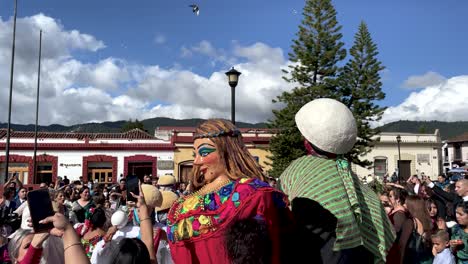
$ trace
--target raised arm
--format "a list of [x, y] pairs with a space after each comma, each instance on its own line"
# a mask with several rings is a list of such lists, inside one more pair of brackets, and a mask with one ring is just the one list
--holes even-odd
[[140, 195], [136, 195], [132, 193], [128, 194], [138, 199], [137, 205], [138, 209], [138, 216], [140, 220], [140, 229], [141, 239], [147, 248], [149, 252], [151, 263], [156, 264], [157, 262], [156, 258], [156, 254], [154, 246], [153, 235], [153, 228], [152, 224], [150, 211], [145, 201], [142, 189], [141, 188], [141, 182], [140, 184]]
[[47, 218], [41, 221], [41, 223], [48, 223], [53, 222], [54, 228], [49, 233], [56, 236], [62, 237], [63, 241], [64, 248], [65, 264], [89, 264], [90, 262], [80, 241], [80, 239], [73, 228], [64, 215], [57, 213], [55, 215]]

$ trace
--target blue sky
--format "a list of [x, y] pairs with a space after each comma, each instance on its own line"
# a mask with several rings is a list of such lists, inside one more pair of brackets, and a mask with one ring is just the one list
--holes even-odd
[[[45, 87], [64, 85], [63, 89], [55, 88], [49, 92], [64, 101], [63, 96], [79, 95], [88, 112], [71, 119], [58, 113], [49, 114], [54, 108], [45, 108], [41, 116], [42, 123], [67, 123], [111, 120], [166, 115], [177, 118], [194, 117], [229, 116], [229, 105], [208, 106], [202, 98], [193, 97], [192, 101], [201, 101], [195, 108], [181, 109], [190, 104], [190, 99], [179, 102], [177, 96], [169, 95], [148, 97], [151, 87], [163, 82], [163, 87], [155, 89], [156, 93], [191, 93], [187, 86], [191, 78], [197, 80], [198, 85], [194, 88], [198, 96], [209, 95], [211, 90], [203, 91], [204, 85], [221, 86], [221, 74], [233, 64], [251, 74], [238, 89], [255, 89], [258, 85], [265, 87], [274, 82], [277, 88], [259, 92], [258, 96], [284, 90], [280, 71], [261, 69], [266, 65], [280, 69], [287, 64], [287, 54], [302, 17], [303, 1], [184, 1], [125, 1], [121, 0], [109, 1], [63, 1], [55, 0], [29, 1], [19, 0], [18, 18], [35, 18], [41, 12], [45, 17], [28, 22], [33, 29], [48, 17], [53, 20], [48, 22], [60, 26], [59, 32], [66, 34], [61, 55], [68, 58], [50, 56], [49, 61], [50, 84], [45, 79]], [[441, 116], [440, 108], [467, 86], [468, 31], [464, 25], [468, 25], [468, 1], [449, 1], [422, 0], [402, 1], [340, 0], [333, 2], [338, 13], [338, 21], [343, 27], [343, 41], [350, 47], [359, 22], [365, 20], [380, 51], [379, 57], [386, 69], [382, 74], [386, 98], [381, 104], [390, 107], [384, 122], [392, 121], [396, 118], [422, 120], [434, 119], [459, 120], [468, 118], [456, 113], [461, 108], [448, 106]], [[248, 101], [239, 116], [246, 121], [261, 121], [269, 117], [268, 100], [262, 105], [249, 108], [254, 103]], [[18, 86], [24, 85], [24, 96], [17, 105], [18, 122], [26, 123], [32, 120], [29, 116], [22, 116], [34, 103], [26, 96], [33, 96], [34, 86], [25, 81]], [[0, 28], [7, 37], [13, 11], [13, 0], [0, 0], [0, 15], [4, 26]], [[55, 73], [74, 63], [80, 64], [62, 76], [69, 76], [73, 72], [81, 72], [63, 84], [53, 84]], [[73, 29], [94, 39], [76, 48], [73, 42]], [[99, 78], [99, 66], [107, 63], [118, 70], [108, 79]], [[9, 38], [0, 49], [5, 54], [0, 59], [0, 65], [9, 67]], [[119, 112], [110, 106], [127, 105], [140, 105], [137, 110]], [[108, 99], [89, 105], [85, 96], [95, 97], [99, 95]], [[44, 32], [44, 44], [60, 39], [54, 34]], [[193, 3], [200, 5], [200, 16], [195, 16], [188, 6]], [[19, 65], [16, 70], [19, 75], [34, 72]], [[180, 107], [158, 112], [161, 108], [176, 104]], [[254, 82], [262, 76], [268, 76], [261, 85]], [[251, 115], [259, 109], [263, 114], [256, 117]], [[170, 80], [180, 84], [173, 87], [167, 84]], [[9, 78], [1, 77], [0, 82], [5, 85]], [[439, 102], [431, 108], [426, 107], [440, 98]], [[126, 77], [116, 81], [111, 78], [124, 76]], [[6, 116], [0, 115], [0, 121], [6, 121]], [[153, 80], [152, 84], [144, 84], [147, 79]], [[223, 102], [229, 103], [229, 98], [222, 97]], [[266, 61], [269, 54], [273, 54], [271, 61]], [[17, 41], [29, 42], [26, 37]], [[83, 68], [87, 72], [83, 78]], [[30, 62], [35, 64], [32, 56]]]

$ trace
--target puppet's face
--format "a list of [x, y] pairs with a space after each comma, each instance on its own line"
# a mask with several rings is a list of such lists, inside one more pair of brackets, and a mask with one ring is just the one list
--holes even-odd
[[203, 138], [194, 140], [194, 166], [200, 166], [199, 173], [203, 175], [206, 182], [208, 183], [219, 177], [221, 175], [225, 173], [225, 169], [224, 165], [221, 160], [217, 147], [210, 139], [206, 138]]

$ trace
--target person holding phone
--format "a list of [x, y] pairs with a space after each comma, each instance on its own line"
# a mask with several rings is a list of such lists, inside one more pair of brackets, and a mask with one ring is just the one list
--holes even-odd
[[65, 264], [88, 264], [90, 263], [88, 258], [78, 236], [66, 217], [59, 213], [57, 213], [54, 215], [46, 218], [40, 221], [41, 224], [47, 224], [51, 223], [54, 227], [48, 233], [55, 236], [61, 237], [63, 241], [64, 253], [64, 258]]
[[271, 263], [280, 263], [280, 251], [281, 247], [280, 228], [286, 228], [289, 221], [285, 221], [285, 225], [280, 225], [280, 219], [288, 217], [290, 213], [286, 196], [280, 191], [269, 186], [264, 180], [264, 176], [260, 166], [249, 152], [243, 142], [241, 133], [231, 122], [220, 119], [211, 119], [198, 126], [194, 136], [194, 164], [191, 175], [192, 179], [191, 184], [195, 192], [189, 195], [180, 197], [172, 206], [167, 217], [167, 236], [170, 246], [172, 257], [175, 263], [231, 263], [225, 246], [225, 238], [224, 234], [230, 225], [238, 219], [255, 218], [267, 225], [272, 243]]

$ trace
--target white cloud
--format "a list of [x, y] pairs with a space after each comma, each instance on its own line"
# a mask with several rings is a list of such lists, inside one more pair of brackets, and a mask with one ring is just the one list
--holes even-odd
[[208, 62], [214, 67], [219, 63], [223, 64], [223, 66], [228, 66], [232, 65], [237, 64], [237, 59], [233, 56], [229, 56], [228, 52], [222, 49], [218, 49], [213, 46], [210, 42], [206, 40], [202, 40], [197, 44], [188, 48], [182, 45], [181, 52], [181, 57], [186, 58], [192, 57], [195, 54], [199, 54], [207, 57], [212, 60]]
[[[30, 17], [19, 18], [18, 23], [12, 119], [13, 123], [33, 123], [34, 119], [37, 73], [37, 49], [39, 28], [44, 28], [41, 85], [40, 124], [58, 123], [67, 125], [92, 121], [139, 119], [161, 116], [176, 118], [215, 117], [230, 118], [230, 89], [224, 71], [214, 71], [209, 77], [201, 76], [178, 65], [171, 68], [163, 68], [157, 65], [145, 65], [133, 64], [121, 58], [106, 58], [94, 63], [82, 61], [74, 55], [74, 50], [81, 50], [88, 53], [95, 52], [105, 47], [104, 43], [93, 36], [74, 30], [69, 30], [53, 18], [40, 14]], [[209, 41], [203, 41], [192, 47], [183, 49], [186, 56], [196, 53], [210, 58], [217, 63], [229, 63], [242, 58], [242, 63], [232, 64], [242, 73], [239, 84], [236, 89], [236, 112], [237, 120], [253, 122], [264, 121], [272, 116], [272, 100], [283, 91], [291, 88], [290, 84], [283, 82], [281, 69], [287, 67], [288, 62], [279, 48], [273, 48], [260, 42], [249, 46], [235, 45], [230, 53], [216, 48]], [[12, 20], [5, 21], [0, 18], [0, 68], [9, 70]], [[8, 89], [0, 89], [0, 122], [7, 121]], [[10, 77], [4, 73], [0, 77], [0, 87], [8, 87]]]
[[451, 78], [440, 84], [427, 87], [420, 91], [411, 93], [405, 101], [399, 105], [387, 109], [384, 114], [380, 124], [401, 120], [428, 120], [453, 121], [468, 120], [468, 103], [468, 75], [464, 75]]
[[166, 41], [167, 40], [165, 36], [164, 35], [159, 33], [159, 34], [156, 35], [154, 39], [155, 43], [158, 44], [164, 44]]
[[422, 75], [415, 75], [408, 77], [408, 79], [402, 84], [403, 88], [411, 89], [415, 89], [427, 87], [441, 84], [442, 83], [446, 80], [446, 78], [438, 73], [430, 71]]
[[192, 56], [193, 54], [193, 52], [188, 48], [184, 46], [182, 46], [181, 49], [181, 55], [179, 55], [183, 58], [188, 58]]

